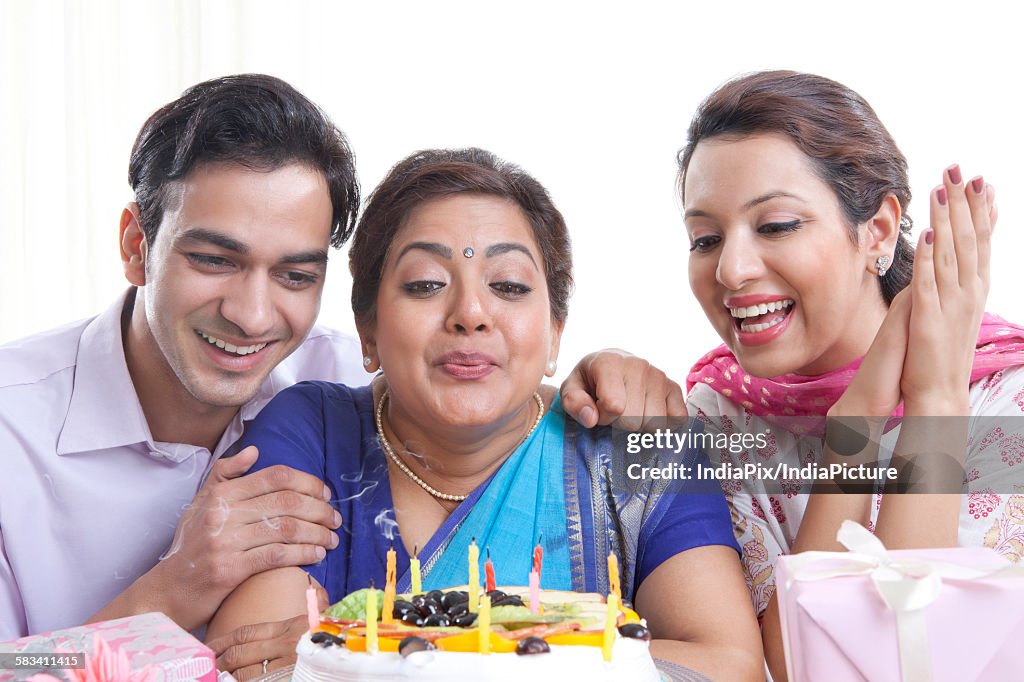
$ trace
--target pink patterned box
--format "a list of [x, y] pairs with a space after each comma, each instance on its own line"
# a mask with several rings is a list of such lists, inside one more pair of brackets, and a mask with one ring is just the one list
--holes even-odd
[[[125, 653], [132, 671], [149, 670], [148, 679], [158, 682], [216, 682], [217, 676], [214, 653], [163, 614], [155, 612], [132, 617], [107, 621], [26, 637], [0, 644], [0, 653], [52, 653], [56, 651], [83, 652], [92, 657], [97, 634], [115, 654], [120, 651]], [[0, 668], [0, 682], [26, 679], [35, 672], [44, 672], [60, 679], [68, 678], [64, 670], [16, 670]]]
[[946, 549], [884, 551], [873, 555], [854, 552], [808, 552], [779, 558], [776, 568], [778, 602], [790, 682], [827, 681], [832, 682], [888, 681], [981, 682], [1023, 679], [1020, 645], [1024, 640], [1024, 570], [985, 548], [954, 548]]

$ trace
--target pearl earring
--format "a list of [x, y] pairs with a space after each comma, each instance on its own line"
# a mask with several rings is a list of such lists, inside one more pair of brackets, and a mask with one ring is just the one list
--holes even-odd
[[557, 368], [556, 362], [552, 360], [547, 363], [546, 367], [548, 375], [553, 375]]
[[364, 356], [363, 361], [363, 366], [368, 368], [372, 363], [372, 358], [368, 356]]

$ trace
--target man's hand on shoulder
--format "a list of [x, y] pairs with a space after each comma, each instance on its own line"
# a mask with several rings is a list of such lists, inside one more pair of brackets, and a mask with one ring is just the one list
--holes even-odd
[[662, 371], [643, 359], [618, 349], [608, 349], [589, 354], [582, 359], [567, 378], [560, 389], [563, 407], [567, 413], [588, 429], [599, 424], [627, 430], [642, 430], [652, 419], [668, 417], [685, 417], [687, 413], [682, 389]]
[[103, 620], [156, 610], [162, 611], [186, 629], [194, 629], [207, 623], [226, 596], [250, 576], [275, 568], [313, 564], [323, 559], [327, 549], [337, 546], [338, 538], [334, 532], [341, 524], [341, 516], [328, 504], [329, 490], [320, 479], [284, 466], [273, 466], [243, 477], [259, 456], [255, 447], [249, 447], [233, 457], [223, 459], [215, 464], [209, 478], [179, 521], [172, 546], [158, 564], [90, 620]]

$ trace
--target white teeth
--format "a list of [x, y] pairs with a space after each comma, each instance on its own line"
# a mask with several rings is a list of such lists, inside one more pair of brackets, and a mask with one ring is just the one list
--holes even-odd
[[230, 353], [242, 356], [257, 352], [266, 347], [267, 343], [261, 343], [248, 346], [236, 346], [197, 330], [198, 334], [209, 343]]
[[793, 305], [794, 301], [790, 299], [784, 299], [764, 304], [764, 303], [747, 307], [738, 307], [730, 308], [730, 312], [733, 317], [742, 319], [743, 318], [761, 315], [778, 310], [782, 310]]
[[780, 323], [785, 318], [779, 318], [768, 323], [756, 324], [749, 325], [745, 324], [741, 324], [741, 331], [748, 332], [754, 333], [763, 331], [772, 327]]

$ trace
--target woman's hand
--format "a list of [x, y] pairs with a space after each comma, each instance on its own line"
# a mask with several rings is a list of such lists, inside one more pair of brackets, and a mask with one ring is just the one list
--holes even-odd
[[913, 278], [909, 288], [912, 301], [908, 338], [908, 351], [904, 362], [900, 384], [906, 415], [967, 414], [969, 381], [978, 332], [990, 284], [989, 264], [994, 205], [990, 200], [993, 194], [979, 175], [964, 186], [959, 166], [953, 165], [945, 171], [942, 185], [931, 192], [931, 228], [922, 234], [916, 251]]
[[887, 314], [856, 374], [840, 399], [829, 411], [829, 417], [851, 416], [887, 418], [901, 402], [901, 378], [907, 352], [912, 300], [909, 286], [894, 297]]
[[[302, 634], [308, 630], [307, 615], [303, 611], [310, 579], [306, 572], [295, 566], [258, 573], [245, 581], [226, 598], [209, 624], [206, 644], [217, 656], [218, 668], [232, 672], [238, 680], [254, 679], [264, 673], [293, 663], [295, 647]], [[321, 610], [328, 606], [328, 595], [314, 579], [312, 583], [317, 589], [318, 605]], [[261, 664], [265, 659], [268, 663], [265, 670]]]
[[[308, 615], [302, 614], [283, 621], [245, 625], [214, 639], [209, 639], [205, 644], [216, 654], [218, 670], [230, 672], [239, 681], [254, 679], [266, 673], [296, 663], [296, 643], [309, 628]], [[322, 600], [320, 608], [327, 608]]]

